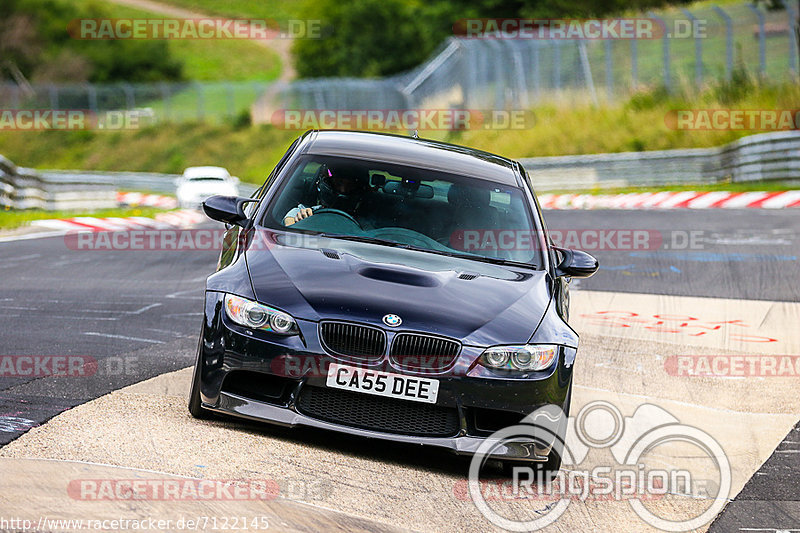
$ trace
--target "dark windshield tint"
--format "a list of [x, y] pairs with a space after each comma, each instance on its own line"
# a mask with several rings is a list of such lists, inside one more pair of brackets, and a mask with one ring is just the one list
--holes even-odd
[[293, 167], [266, 211], [262, 225], [277, 229], [297, 230], [307, 233], [345, 236], [388, 245], [403, 245], [428, 251], [541, 265], [538, 241], [524, 192], [519, 188], [443, 172], [385, 163], [323, 156], [306, 155], [300, 158]]

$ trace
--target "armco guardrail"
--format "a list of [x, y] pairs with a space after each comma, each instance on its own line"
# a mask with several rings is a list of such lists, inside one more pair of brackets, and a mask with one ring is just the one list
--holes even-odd
[[33, 169], [19, 167], [0, 155], [0, 208], [29, 209], [34, 208], [52, 210], [87, 209], [101, 209], [117, 206], [115, 188], [112, 183], [99, 181], [92, 183], [70, 180], [63, 180], [56, 182], [50, 182]]
[[690, 184], [706, 184], [724, 181], [739, 182], [763, 180], [800, 180], [800, 131], [789, 131], [752, 135], [720, 147], [704, 149], [691, 149], [530, 158], [520, 160], [537, 191], [556, 190], [579, 190]]
[[[530, 158], [520, 160], [537, 191], [604, 189], [619, 187], [635, 187], [714, 183], [722, 181], [739, 182], [763, 180], [800, 180], [800, 131], [754, 134], [721, 147], [702, 149], [691, 149]], [[0, 155], [0, 207], [60, 209], [92, 207], [97, 208], [115, 206], [115, 189], [174, 193], [177, 174], [134, 172], [57, 170], [36, 171], [17, 167]], [[250, 196], [256, 189], [254, 185], [241, 183], [239, 189], [241, 196]]]
[[[129, 190], [174, 193], [176, 188], [175, 181], [180, 175], [159, 173], [65, 170], [36, 170], [18, 167], [12, 162], [0, 155], [0, 208], [27, 209], [34, 208], [52, 210], [87, 209], [99, 209], [116, 207], [118, 203], [116, 193], [118, 189]], [[249, 196], [257, 189], [254, 185], [241, 183], [239, 187], [240, 195]]]
[[[176, 189], [176, 181], [181, 175], [163, 173], [141, 172], [95, 171], [69, 170], [41, 170], [40, 173], [48, 182], [55, 183], [80, 182], [89, 184], [94, 183], [109, 183], [118, 189], [136, 191], [144, 191], [168, 193], [174, 194]], [[240, 195], [249, 196], [256, 190], [256, 186], [244, 183], [238, 185]]]

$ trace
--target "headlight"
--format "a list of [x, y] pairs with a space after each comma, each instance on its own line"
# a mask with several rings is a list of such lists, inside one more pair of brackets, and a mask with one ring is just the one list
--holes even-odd
[[486, 367], [506, 370], [529, 371], [537, 371], [547, 369], [556, 359], [559, 347], [555, 345], [533, 345], [527, 344], [515, 346], [499, 346], [486, 349], [481, 356], [481, 364]]
[[299, 330], [295, 320], [288, 314], [252, 301], [226, 293], [224, 305], [227, 316], [236, 323], [249, 328], [262, 330], [284, 335], [298, 334]]

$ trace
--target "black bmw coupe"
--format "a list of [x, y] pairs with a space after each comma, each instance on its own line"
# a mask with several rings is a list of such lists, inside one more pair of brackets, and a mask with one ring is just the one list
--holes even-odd
[[[208, 217], [229, 224], [216, 272], [207, 279], [204, 317], [188, 410], [197, 418], [217, 413], [288, 426], [309, 426], [374, 438], [444, 447], [460, 454], [472, 454], [491, 433], [518, 422], [540, 406], [553, 405], [568, 413], [578, 336], [568, 324], [568, 280], [594, 274], [597, 261], [584, 252], [554, 248], [548, 238], [543, 217], [524, 169], [518, 162], [485, 152], [444, 143], [395, 135], [342, 131], [309, 131], [296, 140], [252, 198], [214, 196], [202, 204]], [[510, 442], [492, 451], [496, 459], [560, 464], [546, 443]]]

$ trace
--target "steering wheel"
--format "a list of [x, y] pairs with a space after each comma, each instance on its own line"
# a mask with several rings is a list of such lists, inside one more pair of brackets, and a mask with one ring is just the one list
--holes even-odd
[[350, 214], [343, 211], [337, 209], [327, 208], [322, 208], [314, 211], [314, 215], [327, 213], [328, 214], [338, 215], [346, 218], [358, 226], [358, 228], [363, 230], [361, 224]]

